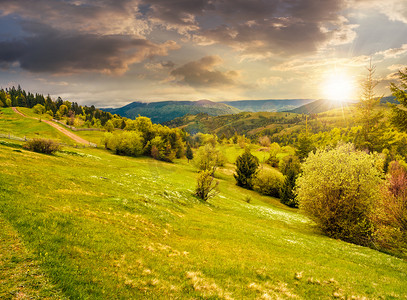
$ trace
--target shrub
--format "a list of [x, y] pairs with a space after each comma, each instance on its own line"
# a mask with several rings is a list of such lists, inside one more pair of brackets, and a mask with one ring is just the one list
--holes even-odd
[[44, 114], [45, 112], [45, 108], [44, 106], [40, 104], [36, 104], [33, 108], [34, 113], [39, 114]]
[[34, 139], [27, 141], [26, 144], [25, 143], [24, 148], [32, 151], [47, 154], [52, 154], [59, 150], [60, 150], [60, 146], [55, 142], [51, 140], [43, 139]]
[[143, 140], [140, 133], [136, 131], [127, 132], [129, 131], [124, 131], [116, 134], [106, 133], [104, 137], [103, 142], [105, 144], [105, 148], [113, 151], [117, 154], [133, 156], [141, 156], [143, 148]]
[[297, 156], [289, 155], [284, 157], [283, 157], [279, 163], [279, 169], [282, 174], [286, 175], [291, 171], [292, 171], [296, 174], [298, 174], [300, 171], [301, 166], [300, 165], [300, 161], [298, 157]]
[[266, 163], [275, 168], [277, 168], [279, 165], [279, 160], [275, 155], [274, 157], [271, 153], [269, 157], [266, 161]]
[[297, 180], [297, 195], [300, 206], [317, 224], [328, 236], [363, 245], [371, 245], [371, 239], [373, 231], [373, 226], [371, 218], [374, 204], [378, 198], [382, 172], [376, 166], [375, 157], [364, 152], [356, 151], [352, 144], [343, 144], [331, 150], [318, 150], [315, 154], [311, 153], [302, 165], [302, 171]]
[[219, 182], [217, 181], [215, 182], [211, 172], [210, 170], [205, 170], [200, 172], [198, 177], [197, 180], [197, 185], [195, 191], [195, 195], [199, 198], [205, 201], [206, 201], [210, 198], [216, 195], [215, 189]]
[[261, 146], [262, 145], [264, 147], [269, 147], [271, 143], [270, 138], [267, 136], [263, 136], [259, 138], [259, 142]]
[[253, 188], [260, 193], [266, 195], [279, 198], [280, 196], [281, 190], [284, 180], [284, 176], [276, 170], [263, 170], [258, 173], [256, 177], [253, 181]]
[[376, 207], [375, 212], [373, 215], [375, 224], [377, 228], [375, 235], [375, 240], [381, 249], [386, 250], [407, 256], [407, 170], [397, 161], [392, 161], [389, 166], [389, 173], [381, 191], [381, 198]]

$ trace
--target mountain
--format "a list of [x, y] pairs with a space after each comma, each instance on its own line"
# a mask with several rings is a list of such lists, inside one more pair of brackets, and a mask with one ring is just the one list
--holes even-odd
[[[312, 102], [290, 110], [287, 110], [287, 112], [302, 114], [314, 114], [323, 112], [338, 108], [350, 106], [355, 102], [348, 102], [334, 101], [323, 99], [319, 99], [321, 100], [316, 100]], [[393, 104], [397, 104], [399, 103], [394, 96], [381, 97], [380, 102], [382, 104], [390, 103]]]
[[396, 98], [395, 96], [385, 96], [387, 97], [383, 97], [380, 99], [380, 103], [384, 104], [382, 103], [398, 104], [400, 103]]
[[324, 99], [320, 99], [293, 109], [286, 111], [288, 112], [300, 114], [315, 114], [327, 111], [345, 106], [348, 106], [352, 104], [350, 102], [346, 102], [334, 101]]
[[250, 100], [228, 101], [221, 102], [223, 103], [236, 108], [242, 111], [253, 112], [279, 112], [291, 110], [309, 103], [316, 101], [311, 99], [270, 99], [266, 100]]
[[198, 101], [165, 101], [148, 103], [138, 102], [133, 102], [120, 108], [104, 108], [103, 110], [114, 114], [118, 114], [124, 117], [133, 119], [139, 115], [149, 117], [155, 123], [161, 123], [172, 120], [178, 117], [181, 117], [188, 114], [194, 115], [195, 114], [204, 113], [212, 116], [216, 116], [230, 114], [235, 114], [240, 112], [240, 110], [234, 107], [222, 103], [214, 102], [207, 100], [200, 100]]

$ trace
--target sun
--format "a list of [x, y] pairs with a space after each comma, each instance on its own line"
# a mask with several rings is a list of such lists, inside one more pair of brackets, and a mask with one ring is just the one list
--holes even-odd
[[329, 100], [341, 102], [344, 101], [348, 101], [352, 99], [354, 95], [354, 89], [355, 91], [354, 83], [352, 79], [349, 75], [344, 72], [335, 72], [327, 75], [325, 81], [324, 80], [321, 88], [325, 98]]

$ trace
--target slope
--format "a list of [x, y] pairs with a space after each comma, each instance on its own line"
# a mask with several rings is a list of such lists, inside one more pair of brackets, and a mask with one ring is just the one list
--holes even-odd
[[116, 156], [99, 149], [73, 149], [50, 156], [30, 152], [0, 145], [0, 216], [10, 224], [56, 287], [68, 298], [105, 299], [127, 298], [174, 299], [218, 298], [222, 299], [291, 298], [307, 299], [354, 298], [402, 298], [407, 296], [407, 262], [379, 252], [322, 236], [310, 221], [298, 211], [283, 207], [277, 200], [237, 187], [232, 176], [233, 166], [218, 171], [219, 194], [208, 203], [201, 203], [193, 195], [197, 170], [183, 159], [170, 164], [146, 158], [133, 158]]

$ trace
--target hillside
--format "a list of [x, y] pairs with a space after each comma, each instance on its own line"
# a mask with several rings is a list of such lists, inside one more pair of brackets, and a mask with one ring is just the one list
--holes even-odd
[[267, 100], [250, 100], [228, 101], [223, 101], [223, 103], [236, 108], [242, 111], [249, 112], [279, 112], [291, 110], [309, 103], [315, 101], [311, 99], [269, 99]]
[[220, 136], [224, 135], [229, 138], [236, 133], [240, 135], [250, 135], [262, 129], [280, 127], [284, 128], [302, 121], [303, 117], [299, 115], [291, 113], [273, 112], [256, 112], [254, 113], [246, 112], [232, 115], [216, 116], [209, 116], [204, 114], [194, 115], [189, 115], [166, 122], [163, 124], [172, 127], [179, 127], [184, 129], [191, 134], [194, 134], [198, 132], [205, 133], [214, 133]]
[[[326, 237], [320, 234], [312, 222], [299, 211], [285, 207], [276, 200], [236, 186], [232, 175], [233, 165], [228, 164], [217, 172], [219, 194], [207, 203], [198, 200], [192, 195], [197, 174], [194, 165], [182, 159], [170, 164], [143, 157], [135, 158], [114, 155], [104, 150], [88, 148], [83, 149], [67, 148], [53, 156], [30, 152], [19, 148], [19, 142], [0, 141], [0, 223], [3, 229], [0, 233], [0, 263], [2, 267], [0, 298], [95, 299], [207, 299], [269, 299], [394, 298], [404, 298], [407, 294], [407, 262], [370, 249]], [[222, 148], [231, 163], [243, 149], [233, 145]], [[6, 121], [15, 117], [9, 108], [1, 110], [0, 118]], [[47, 127], [38, 128], [36, 132], [40, 137], [47, 133]], [[19, 124], [8, 126], [9, 131], [19, 133]], [[24, 119], [26, 127], [39, 123], [34, 120]]]
[[207, 100], [202, 100], [198, 101], [166, 101], [146, 103], [140, 102], [133, 102], [123, 107], [114, 109], [112, 108], [104, 108], [103, 110], [114, 114], [118, 114], [124, 117], [133, 119], [139, 115], [149, 117], [154, 123], [162, 123], [187, 114], [194, 114], [205, 113], [209, 115], [214, 116], [230, 114], [234, 114], [240, 112], [238, 109], [222, 103], [218, 103]]
[[[296, 108], [284, 111], [293, 113], [302, 114], [316, 114], [332, 110], [339, 108], [347, 108], [352, 106], [355, 102], [349, 102], [333, 101], [324, 99], [320, 99], [303, 105]], [[388, 96], [380, 99], [380, 104], [388, 104], [386, 103], [397, 104], [398, 102], [394, 96]]]
[[324, 112], [338, 108], [345, 107], [347, 107], [351, 105], [351, 103], [345, 102], [327, 100], [323, 99], [320, 99], [296, 108], [295, 109], [287, 110], [292, 113], [303, 114], [315, 114]]

